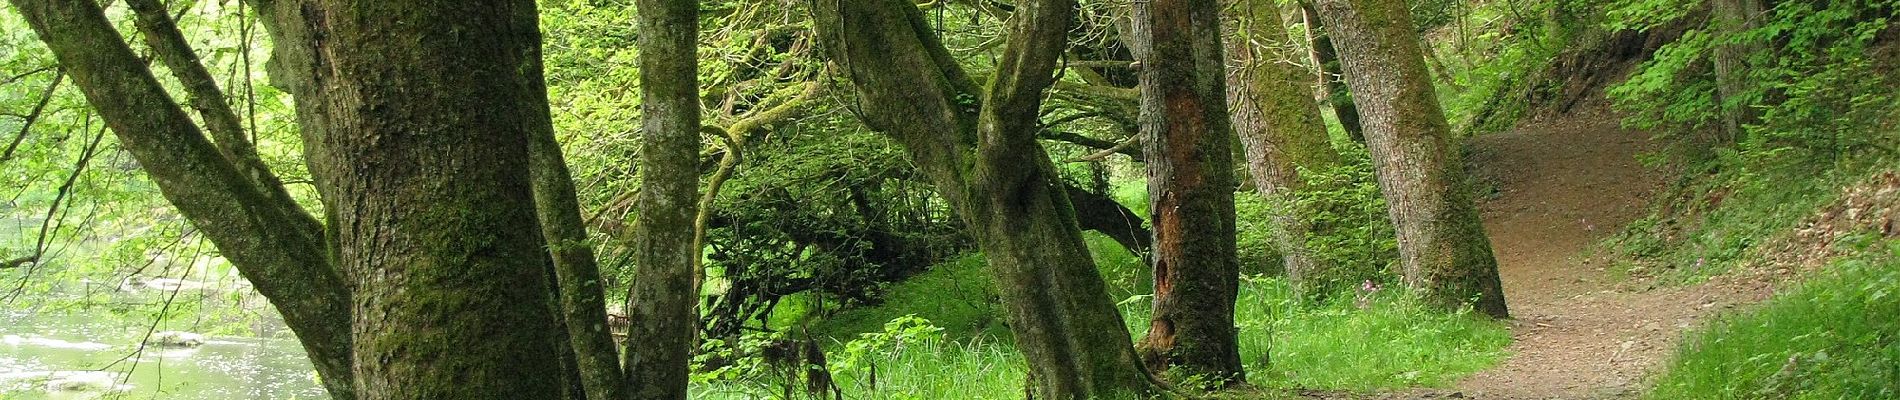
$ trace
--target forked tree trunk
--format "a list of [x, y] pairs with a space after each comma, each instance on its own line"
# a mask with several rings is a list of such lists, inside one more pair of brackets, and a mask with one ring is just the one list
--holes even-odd
[[1056, 59], [1063, 51], [1074, 2], [1063, 0], [1030, 0], [1016, 3], [1009, 39], [987, 93], [979, 89], [943, 47], [913, 2], [905, 0], [841, 0], [815, 3], [814, 23], [827, 53], [859, 96], [857, 103], [868, 126], [894, 137], [967, 225], [985, 255], [1006, 308], [1011, 329], [1029, 367], [1030, 396], [1045, 399], [1124, 398], [1144, 395], [1153, 389], [1133, 352], [1131, 339], [1084, 244], [1069, 201], [1051, 163], [1036, 140], [1036, 120], [1043, 92], [1052, 82]]
[[1448, 310], [1471, 304], [1477, 311], [1498, 318], [1508, 317], [1494, 256], [1475, 206], [1464, 187], [1462, 163], [1443, 112], [1438, 103], [1426, 69], [1411, 18], [1403, 0], [1319, 0], [1319, 11], [1332, 28], [1347, 79], [1364, 119], [1367, 141], [1380, 186], [1389, 203], [1389, 214], [1397, 234], [1404, 280], [1430, 303]]
[[1178, 368], [1181, 376], [1203, 376], [1222, 386], [1244, 382], [1245, 376], [1240, 361], [1234, 315], [1238, 286], [1234, 193], [1236, 187], [1232, 161], [1233, 132], [1225, 98], [1225, 70], [1218, 8], [1213, 1], [1181, 0], [1157, 0], [1133, 4], [1133, 40], [1142, 42], [1142, 52], [1140, 121], [1146, 144], [1149, 195], [1155, 235], [1152, 268], [1154, 280], [1153, 312], [1148, 330], [1138, 347], [1147, 366], [1152, 372]]
[[698, 288], [692, 285], [695, 265], [694, 224], [698, 186], [699, 114], [696, 55], [698, 20], [696, 0], [642, 0], [638, 1], [639, 59], [643, 120], [640, 198], [635, 240], [637, 277], [630, 292], [628, 310], [632, 323], [623, 363], [629, 378], [631, 399], [685, 400], [690, 351], [697, 347], [694, 334]]
[[1325, 267], [1313, 258], [1305, 240], [1313, 230], [1313, 219], [1294, 206], [1292, 196], [1306, 186], [1299, 169], [1326, 170], [1339, 164], [1338, 154], [1331, 146], [1317, 103], [1309, 96], [1308, 71], [1298, 67], [1285, 30], [1282, 25], [1278, 7], [1270, 0], [1229, 0], [1235, 13], [1234, 38], [1227, 43], [1234, 70], [1228, 74], [1228, 98], [1235, 130], [1245, 150], [1246, 160], [1256, 191], [1278, 210], [1272, 217], [1273, 237], [1282, 255], [1287, 278], [1296, 288], [1303, 287], [1304, 279]]
[[1326, 95], [1326, 99], [1343, 131], [1355, 142], [1362, 143], [1366, 141], [1359, 111], [1351, 92], [1345, 82], [1336, 47], [1329, 30], [1311, 0], [1301, 0], [1300, 4], [1304, 20], [1307, 24], [1312, 59], [1318, 68], [1319, 80]]

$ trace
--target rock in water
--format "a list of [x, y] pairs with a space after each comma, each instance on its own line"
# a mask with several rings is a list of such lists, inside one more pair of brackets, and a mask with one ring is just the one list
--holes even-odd
[[161, 331], [153, 334], [144, 341], [148, 345], [163, 347], [196, 347], [204, 343], [204, 336], [199, 334], [179, 331]]
[[99, 371], [82, 371], [69, 373], [57, 373], [45, 383], [45, 390], [49, 392], [94, 392], [111, 390], [115, 388], [115, 376], [111, 373]]

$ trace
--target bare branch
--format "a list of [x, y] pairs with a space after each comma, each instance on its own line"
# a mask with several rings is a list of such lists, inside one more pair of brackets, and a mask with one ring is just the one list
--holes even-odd
[[65, 78], [63, 71], [56, 71], [54, 78], [44, 91], [33, 109], [23, 119], [23, 124], [15, 137], [0, 154], [0, 163], [10, 160], [18, 147], [29, 133], [34, 124], [43, 114], [45, 108], [50, 102], [57, 88]]

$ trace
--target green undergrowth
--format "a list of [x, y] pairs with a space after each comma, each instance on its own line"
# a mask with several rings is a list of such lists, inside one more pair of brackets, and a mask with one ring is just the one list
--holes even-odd
[[1610, 241], [1610, 250], [1624, 257], [1619, 272], [1634, 276], [1657, 278], [1666, 283], [1694, 283], [1722, 273], [1755, 258], [1757, 247], [1777, 235], [1790, 232], [1809, 216], [1836, 199], [1841, 188], [1865, 178], [1872, 165], [1861, 165], [1826, 168], [1784, 165], [1779, 167], [1745, 168], [1689, 179], [1674, 189], [1674, 196], [1658, 204], [1650, 215], [1633, 223], [1621, 234]]
[[1647, 397], [1657, 399], [1710, 398], [1865, 399], [1900, 397], [1900, 321], [1893, 317], [1900, 314], [1900, 240], [1862, 240], [1864, 250], [1834, 262], [1818, 276], [1752, 310], [1722, 318], [1692, 334]]
[[[1289, 286], [1279, 278], [1251, 275], [1242, 281], [1237, 311], [1242, 357], [1255, 388], [1245, 396], [1269, 396], [1281, 390], [1308, 389], [1360, 391], [1423, 386], [1445, 386], [1465, 375], [1489, 367], [1502, 358], [1510, 337], [1504, 326], [1470, 314], [1431, 311], [1392, 289], [1339, 293], [1320, 303], [1293, 299]], [[813, 318], [804, 328], [824, 345], [832, 374], [847, 397], [891, 399], [965, 398], [970, 399], [1021, 398], [1024, 372], [1020, 355], [1013, 348], [998, 299], [980, 255], [958, 257], [891, 288], [883, 304], [839, 311], [828, 318]], [[1107, 239], [1091, 234], [1086, 239], [1133, 336], [1143, 335], [1151, 299], [1145, 264]], [[728, 368], [718, 374], [700, 374], [698, 398], [754, 398], [784, 394], [784, 374], [754, 360], [753, 365]]]

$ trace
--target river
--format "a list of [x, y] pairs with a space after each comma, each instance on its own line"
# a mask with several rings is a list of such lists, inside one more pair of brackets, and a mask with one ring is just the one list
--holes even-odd
[[[310, 363], [297, 342], [285, 333], [266, 338], [207, 335], [203, 344], [189, 348], [164, 348], [140, 345], [152, 326], [149, 319], [122, 317], [100, 307], [59, 309], [33, 306], [31, 301], [22, 299], [1, 308], [0, 323], [0, 400], [72, 399], [320, 399], [326, 397], [315, 380]], [[79, 390], [59, 389], [54, 386], [83, 387]], [[282, 331], [278, 328], [259, 331]]]

